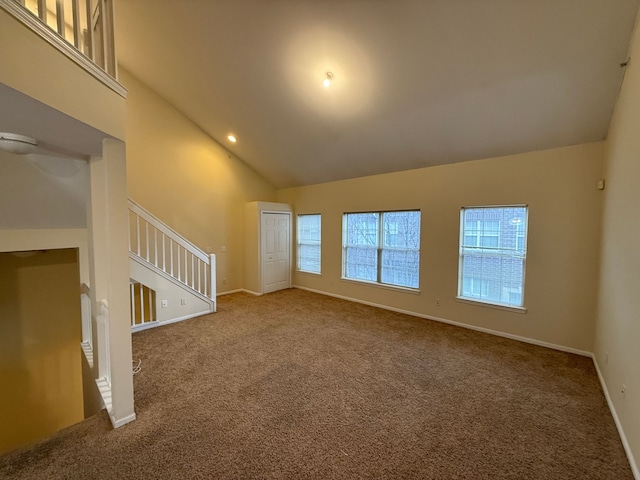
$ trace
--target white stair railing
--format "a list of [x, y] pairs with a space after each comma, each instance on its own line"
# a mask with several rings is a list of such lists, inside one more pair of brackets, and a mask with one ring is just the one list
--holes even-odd
[[113, 414], [112, 403], [110, 355], [110, 346], [109, 307], [108, 300], [102, 299], [97, 302], [99, 312], [96, 318], [96, 325], [98, 342], [97, 349], [97, 367], [94, 372], [95, 381], [103, 401], [104, 405], [110, 416]]
[[80, 288], [81, 292], [82, 338], [81, 347], [105, 407], [111, 416], [112, 412], [111, 371], [110, 364], [109, 313], [108, 300], [104, 299], [96, 301], [95, 331], [93, 327], [91, 292], [89, 285], [83, 283]]
[[130, 234], [129, 245], [130, 256], [143, 261], [200, 295], [212, 301], [212, 308], [215, 312], [216, 294], [215, 265], [215, 255], [206, 253], [166, 225], [142, 207], [129, 199], [129, 230]]
[[104, 299], [98, 301], [99, 314], [97, 315], [96, 322], [96, 326], [98, 330], [98, 338], [101, 340], [98, 346], [98, 370], [97, 374], [99, 378], [95, 381], [99, 382], [101, 381], [110, 387], [111, 386], [110, 349], [110, 342], [109, 338], [110, 334], [109, 321], [109, 313], [108, 300]]
[[81, 310], [82, 332], [82, 339], [81, 346], [90, 368], [93, 368], [94, 364], [93, 353], [93, 331], [91, 313], [92, 308], [91, 305], [91, 294], [89, 286], [85, 283], [81, 283]]

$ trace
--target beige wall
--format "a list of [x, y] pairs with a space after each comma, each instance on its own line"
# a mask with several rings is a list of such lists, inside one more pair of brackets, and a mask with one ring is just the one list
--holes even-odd
[[245, 203], [256, 200], [275, 201], [275, 189], [243, 163], [239, 161], [190, 121], [127, 72], [121, 68], [120, 80], [129, 90], [127, 102], [127, 172], [130, 197], [175, 230], [205, 251], [209, 250], [217, 255], [217, 281], [218, 293], [243, 288], [243, 208]]
[[78, 261], [76, 249], [40, 251], [29, 257], [19, 257], [9, 253], [0, 253], [0, 386], [0, 453], [22, 446], [49, 435], [84, 418], [83, 403], [80, 338], [81, 332]]
[[87, 229], [71, 229], [57, 228], [55, 229], [11, 230], [6, 230], [0, 229], [0, 252], [7, 252], [31, 250], [78, 248], [79, 252], [80, 274], [80, 281], [89, 285], [89, 266]]
[[117, 138], [124, 138], [124, 111], [125, 99], [115, 92], [98, 81], [6, 12], [0, 8], [0, 45], [2, 45], [2, 62], [0, 62], [0, 82], [38, 100], [43, 103]]
[[[595, 188], [601, 175], [603, 143], [594, 143], [519, 155], [375, 176], [279, 191], [277, 200], [294, 205], [295, 213], [322, 213], [322, 275], [318, 276], [299, 273], [294, 275], [294, 284], [321, 291], [517, 336], [581, 351], [592, 352], [595, 314], [602, 192]], [[528, 258], [526, 266], [525, 305], [528, 310], [525, 314], [456, 301], [458, 268], [459, 216], [461, 206], [500, 205], [529, 204]], [[416, 294], [341, 280], [341, 245], [342, 213], [347, 212], [395, 209], [421, 209], [421, 244], [420, 294]], [[441, 305], [436, 307], [436, 298], [441, 299]]]
[[[603, 231], [599, 301], [595, 353], [597, 362], [626, 439], [628, 451], [635, 459], [632, 463], [635, 469], [636, 479], [640, 477], [637, 463], [640, 459], [640, 215], [638, 211], [640, 204], [640, 120], [640, 31], [636, 28], [631, 45], [632, 60], [627, 70], [608, 136], [605, 165], [606, 187], [604, 195]], [[626, 393], [622, 393], [622, 385], [626, 385]]]
[[79, 228], [86, 228], [86, 209], [88, 177], [88, 167], [86, 161], [39, 155], [15, 155], [0, 150], [0, 230], [9, 229]]

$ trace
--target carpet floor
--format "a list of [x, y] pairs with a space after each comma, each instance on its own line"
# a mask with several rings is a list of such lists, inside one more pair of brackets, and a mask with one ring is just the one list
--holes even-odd
[[133, 334], [134, 364], [141, 360], [141, 370], [134, 378], [137, 421], [113, 431], [104, 411], [37, 444], [0, 457], [0, 478], [23, 479], [184, 479], [233, 478], [269, 479], [394, 478], [439, 479], [634, 479], [591, 359], [299, 290], [290, 289], [259, 297], [239, 293], [219, 298], [219, 313]]

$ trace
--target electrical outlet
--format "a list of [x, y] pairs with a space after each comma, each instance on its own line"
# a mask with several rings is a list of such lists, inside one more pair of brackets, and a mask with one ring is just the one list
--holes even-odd
[[220, 250], [222, 251], [220, 252], [226, 252], [227, 250], [226, 246], [221, 246]]
[[627, 388], [626, 384], [622, 384], [621, 391], [622, 396], [625, 396], [626, 392], [626, 388]]
[[436, 305], [436, 306], [440, 306], [440, 299], [438, 298], [437, 297], [435, 301]]
[[167, 308], [168, 304], [168, 301], [166, 300], [162, 300], [161, 303], [161, 308]]
[[187, 303], [187, 302], [186, 298], [181, 298], [181, 305], [186, 305]]

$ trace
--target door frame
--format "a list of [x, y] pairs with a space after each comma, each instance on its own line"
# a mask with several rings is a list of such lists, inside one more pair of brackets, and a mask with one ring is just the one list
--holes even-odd
[[259, 264], [260, 286], [260, 295], [265, 293], [263, 264], [262, 227], [262, 222], [263, 214], [270, 214], [287, 215], [289, 218], [289, 240], [288, 245], [289, 249], [288, 262], [288, 268], [289, 272], [288, 281], [288, 288], [291, 288], [292, 284], [292, 244], [293, 240], [292, 227], [292, 211], [274, 210], [268, 209], [270, 210], [259, 210], [259, 233], [260, 235], [258, 249], [259, 247]]

